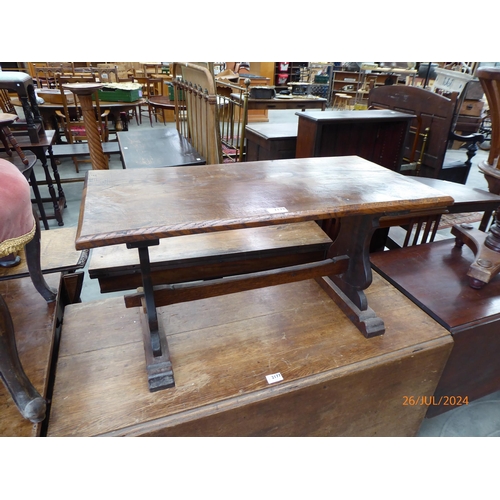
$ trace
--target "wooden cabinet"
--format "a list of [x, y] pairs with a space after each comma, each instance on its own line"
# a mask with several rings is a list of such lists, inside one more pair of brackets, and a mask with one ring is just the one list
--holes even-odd
[[246, 127], [246, 141], [247, 145], [246, 154], [246, 161], [259, 161], [264, 160], [287, 159], [295, 158], [296, 150], [297, 133], [298, 121], [293, 122], [253, 124]]
[[312, 111], [297, 113], [299, 117], [296, 151], [296, 158], [302, 158], [324, 156], [337, 156], [356, 155], [395, 171], [399, 171], [402, 162], [403, 150], [410, 122], [414, 117], [409, 114], [386, 110], [368, 110], [364, 111], [332, 111], [316, 112]]

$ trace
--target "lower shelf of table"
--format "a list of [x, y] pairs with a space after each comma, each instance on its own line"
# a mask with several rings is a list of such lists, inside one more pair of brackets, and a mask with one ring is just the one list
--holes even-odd
[[[66, 308], [48, 436], [136, 435], [163, 436], [366, 436], [382, 435], [409, 436], [416, 434], [427, 408], [404, 406], [404, 396], [433, 394], [452, 345], [450, 334], [376, 274], [367, 295], [371, 306], [385, 320], [386, 335], [370, 339], [364, 338], [320, 287], [312, 280], [266, 288], [161, 308], [159, 316], [167, 332], [176, 387], [152, 393], [148, 391], [139, 309], [126, 309], [121, 298], [71, 305]], [[265, 376], [280, 373], [284, 381], [269, 384]]]

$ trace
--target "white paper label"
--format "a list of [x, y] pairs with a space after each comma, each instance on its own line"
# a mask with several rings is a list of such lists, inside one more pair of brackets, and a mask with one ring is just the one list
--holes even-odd
[[267, 209], [268, 213], [274, 214], [275, 213], [285, 213], [289, 211], [284, 207], [277, 207], [275, 208], [271, 208]]
[[269, 384], [275, 383], [283, 380], [283, 376], [278, 371], [278, 373], [267, 375], [266, 378]]

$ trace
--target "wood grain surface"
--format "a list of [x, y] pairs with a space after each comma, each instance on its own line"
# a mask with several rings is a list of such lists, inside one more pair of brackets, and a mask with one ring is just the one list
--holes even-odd
[[[48, 391], [49, 373], [55, 339], [54, 335], [56, 324], [57, 302], [48, 304], [35, 289], [30, 278], [23, 278], [0, 282], [0, 292], [8, 305], [14, 324], [18, 353], [26, 374], [40, 394], [45, 397]], [[0, 382], [0, 436], [19, 437], [34, 437], [40, 435], [43, 423], [34, 424], [22, 417], [19, 412], [6, 388]], [[58, 289], [60, 280], [60, 274], [56, 273], [46, 276], [46, 280], [49, 285]]]
[[[175, 388], [149, 393], [138, 309], [126, 309], [121, 298], [68, 306], [66, 310], [48, 436], [143, 435], [317, 435], [415, 435], [424, 416], [426, 407], [403, 406], [404, 395], [432, 395], [452, 345], [449, 333], [376, 274], [372, 285], [367, 292], [372, 307], [386, 321], [386, 335], [365, 339], [313, 279], [161, 308], [160, 320], [165, 324], [176, 383]], [[283, 382], [269, 385], [265, 376], [280, 372]]]
[[85, 185], [75, 248], [81, 249], [183, 235], [312, 220], [325, 219], [363, 214], [389, 214], [453, 204], [452, 198], [365, 160], [352, 156], [252, 162], [236, 165], [218, 165], [118, 171], [88, 172]]

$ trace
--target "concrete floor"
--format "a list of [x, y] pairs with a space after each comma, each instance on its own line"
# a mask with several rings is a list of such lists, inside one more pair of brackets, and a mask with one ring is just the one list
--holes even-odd
[[[500, 391], [464, 406], [459, 407], [439, 416], [424, 421], [418, 434], [419, 437], [470, 436], [500, 436]], [[91, 169], [90, 163], [80, 164], [80, 173], [76, 173], [74, 165], [70, 158], [64, 158], [59, 165], [59, 172], [62, 179], [81, 177], [81, 182], [64, 183], [64, 188], [67, 204], [63, 214], [65, 227], [77, 226], [85, 172]], [[101, 294], [96, 280], [91, 280], [86, 273], [82, 293], [82, 301], [88, 301], [122, 295], [122, 293]], [[486, 152], [479, 150], [473, 161], [475, 166], [472, 168], [466, 186], [487, 190], [487, 183], [476, 165], [487, 156]], [[298, 119], [295, 115], [296, 111], [275, 111], [269, 110], [269, 120], [275, 122], [284, 122]], [[121, 169], [122, 165], [115, 154], [110, 162], [110, 169]], [[465, 158], [465, 151], [450, 150], [448, 154], [455, 158]], [[448, 229], [439, 232], [439, 238], [452, 237]], [[51, 230], [59, 227], [54, 219], [48, 222]], [[140, 126], [142, 130], [150, 126], [147, 117]], [[36, 167], [38, 179], [43, 178], [41, 167]], [[135, 120], [131, 120], [130, 129], [137, 127]], [[165, 127], [160, 123], [154, 123], [153, 127]], [[173, 126], [172, 123], [165, 126]], [[112, 134], [111, 140], [115, 139]]]

